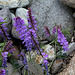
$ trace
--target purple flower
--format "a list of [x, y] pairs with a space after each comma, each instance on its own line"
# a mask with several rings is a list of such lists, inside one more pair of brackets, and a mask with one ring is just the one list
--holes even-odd
[[42, 52], [43, 57], [46, 59], [48, 56], [49, 55], [44, 52]]
[[25, 53], [21, 52], [19, 56], [20, 58], [20, 59], [24, 65], [24, 68], [27, 69], [28, 69], [26, 56], [25, 57]]
[[15, 50], [16, 49], [12, 46], [13, 42], [10, 40], [8, 40], [5, 45], [3, 51], [8, 51], [6, 52], [12, 53], [14, 49]]
[[[9, 34], [7, 32], [8, 27], [7, 29], [5, 26], [6, 23], [4, 23], [0, 25], [0, 31], [1, 37], [2, 35], [4, 39], [10, 39], [9, 36]], [[0, 22], [4, 22], [4, 21], [0, 16]]]
[[60, 28], [58, 28], [58, 38], [57, 36], [58, 40], [57, 40], [60, 44], [61, 45], [63, 46], [63, 50], [66, 51], [68, 50], [68, 46], [69, 46], [67, 41], [63, 34], [62, 33]]
[[2, 52], [1, 55], [2, 53], [3, 61], [2, 65], [4, 68], [8, 66], [6, 65], [7, 63], [7, 58], [8, 52]]
[[8, 53], [9, 52], [2, 52], [2, 56], [6, 58]]
[[3, 58], [3, 62], [2, 65], [4, 68], [7, 67], [7, 57], [8, 53], [12, 53], [13, 49], [14, 51], [15, 49], [12, 45], [12, 41], [8, 40], [5, 45], [3, 49], [3, 52], [1, 53]]
[[34, 17], [31, 9], [32, 8], [28, 8], [28, 13], [27, 17], [28, 15], [28, 20], [29, 26], [28, 26], [31, 30], [31, 28], [36, 31], [37, 29], [37, 25], [36, 24], [37, 22]]
[[48, 55], [44, 52], [42, 52], [43, 60], [43, 65], [45, 65], [46, 73], [46, 75], [48, 75], [48, 63], [47, 59]]
[[6, 71], [4, 69], [0, 69], [0, 75], [6, 75]]
[[46, 75], [49, 75], [48, 70], [48, 66], [49, 65], [45, 64], [46, 71]]
[[44, 26], [45, 33], [47, 34], [47, 38], [48, 37], [51, 35], [49, 30], [47, 26]]
[[33, 45], [30, 33], [32, 30], [32, 32], [35, 36], [33, 37], [36, 37], [35, 31], [31, 29], [29, 29], [29, 32], [26, 26], [25, 25], [24, 19], [23, 21], [20, 17], [16, 17], [15, 19], [14, 17], [15, 23], [13, 24], [16, 28], [16, 31], [21, 35], [19, 36], [21, 40], [23, 40], [22, 44], [26, 43], [25, 44], [25, 46], [28, 48], [26, 49], [30, 51], [31, 50]]
[[53, 30], [53, 34], [55, 34], [57, 27], [58, 26], [54, 26]]
[[[29, 23], [31, 22], [31, 25], [33, 25], [32, 27], [29, 28], [29, 30], [27, 29], [27, 27], [25, 26], [24, 20], [21, 19], [20, 17], [17, 17], [13, 19], [15, 20], [15, 23], [13, 25], [16, 27], [16, 30], [21, 35], [19, 36], [21, 40], [23, 40], [22, 44], [24, 44], [25, 43], [25, 46], [27, 47], [27, 50], [31, 51], [32, 47], [34, 46], [33, 41], [31, 37], [31, 31], [33, 36], [36, 39], [37, 36], [35, 30], [36, 30], [36, 26], [34, 25], [35, 21], [32, 22], [31, 20], [29, 20], [30, 22]], [[32, 19], [32, 18], [29, 18]], [[29, 11], [30, 12], [30, 11]], [[30, 15], [29, 16], [30, 16]], [[34, 19], [33, 19], [34, 20]], [[34, 23], [33, 22], [34, 22]], [[33, 24], [32, 23], [33, 23]], [[35, 28], [35, 29], [34, 29]]]

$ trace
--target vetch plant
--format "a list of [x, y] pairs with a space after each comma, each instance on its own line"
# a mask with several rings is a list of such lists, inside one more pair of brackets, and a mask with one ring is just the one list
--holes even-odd
[[[30, 54], [31, 50], [35, 49], [37, 53], [37, 54], [42, 62], [42, 63], [41, 65], [45, 67], [45, 74], [48, 75], [49, 75], [49, 70], [51, 67], [58, 54], [56, 50], [57, 49], [59, 53], [62, 49], [65, 53], [65, 51], [68, 51], [68, 40], [67, 42], [66, 38], [63, 33], [61, 29], [61, 27], [59, 24], [58, 26], [56, 25], [54, 26], [53, 31], [52, 31], [55, 36], [56, 31], [57, 33], [54, 40], [48, 44], [52, 44], [54, 46], [54, 50], [52, 51], [49, 50], [48, 52], [54, 52], [52, 53], [53, 55], [53, 56], [51, 60], [48, 60], [49, 58], [49, 54], [47, 54], [47, 52], [40, 47], [39, 42], [37, 39], [37, 29], [38, 31], [36, 23], [38, 22], [36, 21], [31, 9], [32, 8], [28, 8], [28, 12], [26, 13], [28, 13], [27, 17], [29, 25], [27, 27], [25, 24], [24, 20], [20, 17], [15, 17], [13, 20], [16, 22], [13, 24], [16, 28], [17, 33], [18, 31], [19, 37], [22, 41], [22, 45], [23, 43], [24, 45], [25, 46], [27, 51], [25, 51], [25, 53], [21, 51], [19, 55], [18, 55], [23, 64], [23, 65], [26, 71], [27, 69], [28, 71], [28, 66], [27, 62], [32, 62], [31, 56], [30, 55], [30, 59], [31, 60], [27, 61], [26, 54], [26, 53], [28, 50]], [[0, 19], [0, 33], [3, 37], [5, 39], [4, 43], [0, 43], [0, 54], [2, 58], [1, 60], [3, 61], [2, 63], [2, 67], [4, 67], [4, 69], [0, 69], [0, 75], [6, 75], [6, 71], [5, 69], [7, 66], [7, 59], [8, 61], [7, 57], [9, 57], [11, 53], [12, 54], [13, 54], [13, 50], [15, 50], [14, 46], [13, 48], [13, 43], [10, 39], [9, 41], [10, 37], [9, 39], [9, 34], [7, 34], [7, 28], [5, 26], [6, 22], [1, 18]], [[46, 26], [44, 26], [45, 33], [46, 33], [48, 38], [49, 38], [51, 37], [52, 39], [52, 35], [50, 33], [49, 28]], [[57, 47], [58, 45], [59, 49]], [[37, 61], [39, 60], [38, 58]], [[51, 64], [50, 62], [51, 61]]]
[[1, 53], [3, 58], [3, 62], [2, 65], [4, 68], [8, 66], [7, 65], [6, 66], [7, 62], [8, 53], [11, 53], [12, 55], [12, 51], [16, 49], [12, 46], [12, 41], [8, 40], [8, 42], [6, 42], [5, 46], [3, 48]]
[[9, 36], [9, 34], [7, 32], [8, 27], [7, 29], [5, 26], [7, 22], [5, 22], [5, 20], [0, 17], [0, 35], [3, 36], [4, 39], [10, 39]]
[[59, 44], [62, 45], [63, 50], [66, 51], [68, 50], [68, 43], [65, 37], [61, 31], [61, 29], [60, 24], [59, 26], [55, 26], [53, 30], [53, 33], [54, 35], [57, 29], [57, 40], [58, 38], [57, 42], [61, 43]]

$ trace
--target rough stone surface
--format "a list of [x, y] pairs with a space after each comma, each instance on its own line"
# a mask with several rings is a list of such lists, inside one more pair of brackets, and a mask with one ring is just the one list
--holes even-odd
[[51, 73], [53, 73], [53, 74], [58, 72], [60, 70], [64, 63], [62, 59], [58, 60], [55, 60], [51, 68]]
[[66, 52], [67, 55], [71, 54], [75, 49], [75, 42], [71, 43], [69, 45], [69, 50], [67, 51]]
[[[8, 28], [7, 32], [10, 33], [12, 25], [11, 22], [12, 21], [11, 18], [11, 14], [8, 8], [2, 8], [4, 9], [0, 10], [0, 16], [2, 19], [6, 18], [5, 21], [5, 22], [9, 22], [7, 23], [6, 24], [5, 26]], [[3, 41], [1, 39], [2, 37], [0, 35], [0, 41]]]
[[63, 71], [56, 75], [75, 75], [75, 53], [74, 55], [70, 62], [67, 66], [67, 68], [63, 70]]
[[17, 17], [12, 13], [11, 12], [12, 22], [12, 26], [14, 22], [13, 18]]
[[58, 0], [65, 4], [71, 7], [75, 8], [75, 0]]
[[12, 75], [13, 72], [13, 75], [21, 75], [18, 71], [14, 72], [14, 70], [13, 66], [9, 63], [7, 63], [6, 71], [7, 70], [8, 71], [8, 75]]
[[[69, 27], [71, 28], [69, 29], [71, 33], [73, 33], [74, 23], [74, 21], [70, 8], [64, 5], [58, 0], [32, 0], [31, 4], [30, 5], [32, 6], [30, 6], [34, 14], [36, 19], [37, 19], [37, 24], [39, 31], [38, 29], [38, 34], [39, 36], [43, 36], [43, 38], [47, 37], [43, 35], [45, 35], [43, 28], [45, 25], [48, 26], [49, 29], [52, 35], [53, 26], [54, 27], [56, 22], [57, 25], [60, 25], [60, 23], [63, 29], [67, 29]], [[69, 35], [68, 39], [70, 37], [71, 38]]]
[[11, 8], [23, 7], [28, 5], [29, 3], [29, 1], [27, 0], [0, 0], [0, 8], [8, 7]]
[[[28, 62], [28, 65], [29, 75], [44, 75], [42, 70], [41, 66], [34, 62], [32, 63], [33, 62]], [[25, 71], [23, 67], [22, 74], [24, 75], [24, 71]], [[36, 69], [36, 67], [37, 67], [37, 68]], [[26, 73], [26, 75], [27, 75], [27, 74]]]

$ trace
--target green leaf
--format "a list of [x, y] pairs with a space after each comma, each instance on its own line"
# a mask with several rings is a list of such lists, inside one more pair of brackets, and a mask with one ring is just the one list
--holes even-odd
[[4, 46], [4, 42], [2, 43], [0, 43], [0, 46]]
[[13, 69], [18, 69], [20, 67], [17, 61], [18, 60], [13, 59], [15, 60], [11, 59], [10, 62], [13, 66], [15, 68]]
[[71, 35], [70, 30], [69, 32], [70, 28], [69, 26], [69, 28], [62, 30], [62, 32], [64, 35], [69, 34], [67, 35]]
[[2, 60], [0, 60], [0, 67], [2, 67]]
[[9, 58], [11, 55], [11, 53], [9, 53], [8, 56]]
[[9, 23], [7, 22], [0, 22], [0, 25], [4, 23]]
[[40, 44], [40, 46], [39, 44], [40, 48], [44, 47], [46, 45]]
[[6, 17], [3, 19], [6, 20], [8, 18]]

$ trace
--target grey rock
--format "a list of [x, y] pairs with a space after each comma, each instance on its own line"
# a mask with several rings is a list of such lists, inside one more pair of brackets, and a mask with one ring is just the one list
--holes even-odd
[[16, 11], [16, 16], [18, 17], [22, 17], [20, 18], [24, 19], [25, 25], [28, 25], [27, 14], [27, 12], [28, 10], [24, 8], [18, 8]]
[[[11, 14], [8, 8], [2, 8], [4, 9], [0, 10], [0, 16], [3, 20], [4, 18], [6, 23], [7, 22], [5, 26], [6, 27], [8, 28], [7, 33], [9, 34], [11, 30], [12, 24], [11, 23], [12, 19], [11, 21], [12, 17], [11, 19]], [[0, 35], [0, 40], [2, 41], [1, 37], [2, 38]], [[5, 18], [6, 18], [6, 19], [5, 20]]]
[[[29, 75], [44, 75], [42, 70], [41, 66], [34, 62], [33, 63], [29, 62], [28, 61], [28, 65]], [[22, 74], [24, 75], [24, 73], [25, 69], [23, 67]], [[36, 69], [36, 67], [37, 67], [37, 68]]]
[[75, 8], [75, 0], [58, 0], [60, 1], [64, 4], [69, 6]]
[[8, 71], [8, 75], [21, 75], [18, 71], [14, 72], [14, 70], [13, 66], [9, 63], [7, 63], [6, 71], [7, 70]]
[[16, 16], [12, 13], [11, 13], [12, 21], [12, 26], [14, 22], [13, 18], [14, 19]]
[[67, 55], [71, 54], [75, 49], [75, 42], [71, 43], [69, 45], [69, 50], [67, 51], [66, 52]]
[[27, 0], [0, 0], [0, 8], [8, 7], [9, 8], [14, 8], [27, 6], [29, 3], [29, 1]]
[[63, 71], [57, 74], [58, 75], [75, 75], [75, 52], [74, 55], [71, 59], [69, 63], [70, 64], [65, 65], [65, 67]]
[[[56, 22], [57, 25], [60, 25], [61, 24], [62, 29], [64, 29], [71, 28], [69, 30], [72, 34], [73, 32], [74, 24], [74, 20], [72, 15], [71, 10], [70, 8], [64, 5], [58, 0], [32, 0], [31, 5], [32, 6], [30, 6], [34, 14], [37, 21], [38, 31], [39, 32], [37, 32], [40, 37], [43, 36], [41, 37], [46, 38], [43, 28], [45, 25], [48, 26], [49, 29], [52, 35], [53, 26], [54, 28]], [[68, 39], [72, 37], [70, 36], [67, 37]], [[50, 39], [54, 38], [52, 37], [53, 38], [48, 38]]]
[[51, 68], [51, 73], [56, 73], [60, 70], [64, 63], [62, 59], [58, 60], [55, 60]]

